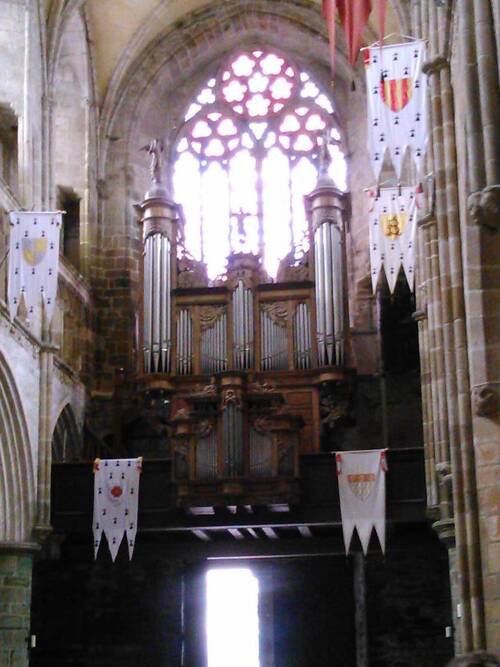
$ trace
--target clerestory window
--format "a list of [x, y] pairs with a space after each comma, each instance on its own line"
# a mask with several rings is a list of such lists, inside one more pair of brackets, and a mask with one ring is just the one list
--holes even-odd
[[210, 279], [224, 272], [226, 258], [230, 251], [252, 252], [260, 255], [270, 276], [275, 276], [280, 260], [291, 251], [307, 250], [306, 225], [303, 196], [311, 191], [316, 183], [319, 146], [328, 137], [331, 159], [330, 174], [340, 189], [346, 188], [346, 167], [340, 134], [332, 101], [308, 73], [299, 69], [286, 58], [275, 52], [253, 50], [236, 53], [221, 66], [216, 76], [208, 80], [188, 109], [177, 137], [173, 180], [176, 200], [182, 205], [186, 221], [185, 246], [196, 259], [206, 262]]

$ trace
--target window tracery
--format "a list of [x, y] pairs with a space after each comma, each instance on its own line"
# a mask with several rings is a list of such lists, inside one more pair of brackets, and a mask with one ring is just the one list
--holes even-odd
[[271, 276], [276, 275], [280, 259], [289, 253], [307, 249], [307, 224], [302, 197], [314, 188], [317, 176], [316, 165], [321, 141], [327, 139], [331, 156], [330, 174], [340, 189], [346, 188], [346, 168], [340, 135], [332, 102], [308, 74], [274, 51], [250, 50], [236, 53], [222, 65], [216, 76], [208, 80], [188, 109], [177, 137], [173, 180], [176, 200], [182, 205], [186, 221], [185, 246], [195, 258], [206, 262], [210, 279], [223, 272], [227, 255], [232, 251], [258, 253], [263, 257], [264, 267]]

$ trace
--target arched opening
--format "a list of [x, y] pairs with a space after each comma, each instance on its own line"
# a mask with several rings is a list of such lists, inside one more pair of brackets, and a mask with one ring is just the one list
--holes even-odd
[[21, 402], [14, 378], [4, 357], [0, 353], [0, 497], [2, 501], [0, 505], [0, 542], [21, 542], [29, 538], [33, 508], [34, 482], [29, 438]]
[[73, 411], [68, 403], [61, 412], [55, 426], [52, 438], [52, 462], [55, 463], [80, 460], [82, 453], [82, 449], [81, 440]]
[[64, 255], [76, 268], [80, 268], [80, 244], [81, 240], [80, 219], [83, 212], [81, 208], [87, 186], [90, 86], [85, 26], [79, 13], [75, 11], [68, 20], [60, 44], [54, 71], [52, 96], [53, 102], [52, 125], [53, 169], [54, 198], [57, 206], [66, 212], [63, 221], [61, 249]]

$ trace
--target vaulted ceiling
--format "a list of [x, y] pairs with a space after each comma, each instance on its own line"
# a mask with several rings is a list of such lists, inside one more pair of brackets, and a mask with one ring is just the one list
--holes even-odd
[[[98, 101], [102, 103], [113, 73], [119, 64], [138, 41], [142, 44], [146, 44], [191, 13], [210, 4], [217, 5], [206, 0], [85, 0], [81, 2], [56, 0], [45, 0], [47, 12], [54, 12], [54, 5], [65, 6], [79, 4], [85, 8], [87, 16], [94, 63]], [[399, 21], [392, 3], [388, 3], [388, 13], [385, 33], [399, 32]], [[376, 39], [377, 29], [375, 18], [371, 18], [366, 32], [365, 39], [367, 43]], [[322, 0], [303, 0], [301, 4], [320, 7]], [[396, 7], [401, 0], [393, 2]], [[221, 4], [226, 4], [225, 0], [220, 0]]]

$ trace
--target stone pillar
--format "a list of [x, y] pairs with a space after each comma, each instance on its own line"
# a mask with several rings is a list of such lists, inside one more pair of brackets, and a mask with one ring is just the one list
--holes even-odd
[[360, 552], [352, 552], [353, 574], [353, 585], [355, 624], [356, 658], [356, 667], [368, 667], [369, 663], [368, 638], [367, 610], [366, 599], [366, 576], [364, 555]]
[[37, 545], [31, 544], [0, 543], [0, 667], [27, 667], [29, 662], [30, 612], [33, 552], [38, 549]]

